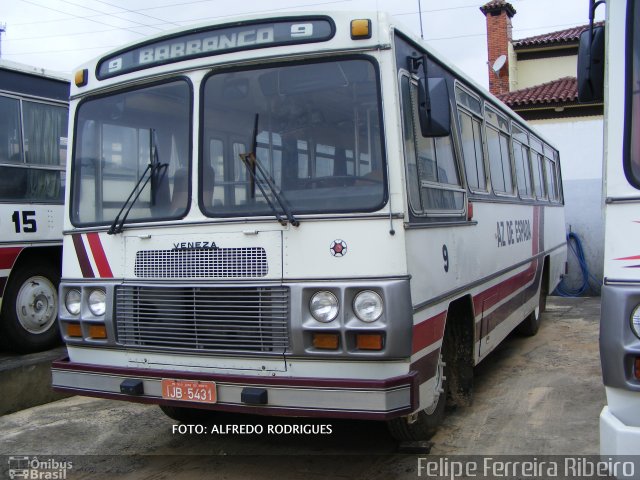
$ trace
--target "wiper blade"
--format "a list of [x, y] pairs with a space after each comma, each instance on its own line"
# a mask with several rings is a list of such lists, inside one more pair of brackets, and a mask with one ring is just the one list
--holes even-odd
[[239, 155], [242, 161], [250, 175], [252, 183], [251, 184], [252, 191], [255, 186], [257, 185], [271, 209], [276, 217], [277, 221], [282, 225], [286, 225], [287, 221], [283, 219], [278, 210], [272, 203], [263, 187], [257, 178], [255, 167], [257, 163], [256, 157], [253, 152], [245, 154], [241, 154]]
[[246, 154], [240, 154], [240, 157], [250, 174], [251, 178], [250, 188], [252, 197], [255, 197], [255, 186], [257, 185], [271, 209], [274, 213], [278, 222], [282, 225], [286, 225], [286, 221], [282, 217], [267, 195], [262, 185], [258, 180], [258, 174], [267, 185], [271, 193], [279, 205], [286, 216], [287, 220], [294, 226], [299, 226], [299, 222], [295, 217], [288, 206], [281, 193], [279, 193], [273, 179], [257, 160], [256, 154], [257, 150], [257, 144], [259, 113], [255, 114], [254, 127], [252, 139], [252, 151]]
[[[155, 137], [155, 132], [152, 128], [152, 147], [153, 151], [151, 153], [152, 159], [138, 179], [134, 186], [111, 225], [107, 233], [110, 235], [121, 233], [124, 228], [124, 224], [133, 206], [148, 183], [162, 170], [166, 170], [168, 164], [160, 164], [157, 148], [157, 143]], [[141, 188], [138, 188], [147, 174], [149, 171], [149, 175], [143, 183]], [[125, 212], [121, 220], [119, 217]]]

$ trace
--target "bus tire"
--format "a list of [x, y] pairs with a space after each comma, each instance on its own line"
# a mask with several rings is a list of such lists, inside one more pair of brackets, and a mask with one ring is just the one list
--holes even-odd
[[438, 369], [438, 373], [439, 383], [438, 387], [439, 392], [437, 401], [430, 408], [419, 411], [414, 418], [406, 417], [400, 417], [387, 421], [387, 428], [392, 437], [401, 442], [408, 441], [415, 441], [428, 440], [436, 433], [444, 418], [447, 395], [446, 391], [447, 385], [444, 368], [444, 364], [441, 354]]
[[45, 350], [61, 343], [61, 339], [57, 320], [58, 312], [58, 297], [59, 273], [53, 265], [46, 263], [27, 263], [19, 267], [11, 274], [3, 296], [2, 303], [0, 327], [0, 338], [7, 349], [17, 353], [30, 353]]
[[164, 414], [168, 417], [181, 423], [198, 423], [206, 421], [212, 418], [215, 413], [209, 410], [165, 405], [158, 405]]
[[517, 330], [516, 330], [519, 335], [529, 337], [534, 336], [537, 334], [540, 327], [542, 312], [546, 310], [546, 303], [547, 295], [544, 289], [541, 287], [538, 305], [530, 315], [526, 317], [524, 321], [518, 325]]

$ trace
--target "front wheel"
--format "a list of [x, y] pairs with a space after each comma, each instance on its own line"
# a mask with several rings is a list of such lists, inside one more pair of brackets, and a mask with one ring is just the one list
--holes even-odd
[[45, 350], [60, 342], [60, 337], [57, 323], [59, 274], [54, 267], [48, 264], [27, 264], [12, 272], [6, 287], [2, 301], [2, 318], [0, 324], [0, 337], [7, 348], [18, 353], [28, 353]]
[[387, 426], [390, 433], [397, 441], [418, 441], [430, 439], [437, 431], [445, 416], [446, 396], [446, 381], [443, 358], [441, 354], [437, 371], [436, 398], [431, 406], [416, 413], [408, 417], [402, 417], [393, 419], [387, 422]]

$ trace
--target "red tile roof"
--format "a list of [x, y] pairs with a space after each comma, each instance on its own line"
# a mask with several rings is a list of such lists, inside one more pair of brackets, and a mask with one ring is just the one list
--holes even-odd
[[[563, 30], [543, 34], [513, 41], [513, 47], [515, 48], [557, 45], [577, 43], [579, 39], [580, 34], [590, 26], [586, 25], [583, 25]], [[604, 24], [602, 22], [596, 22], [596, 26]]]
[[514, 109], [526, 106], [573, 103], [577, 102], [577, 79], [574, 77], [564, 77], [559, 79], [539, 85], [498, 95], [498, 98], [510, 107]]

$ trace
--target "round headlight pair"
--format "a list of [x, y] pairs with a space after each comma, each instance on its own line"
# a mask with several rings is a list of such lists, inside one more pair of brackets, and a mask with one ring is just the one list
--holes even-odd
[[[356, 315], [361, 321], [369, 323], [377, 320], [382, 315], [383, 309], [383, 303], [381, 297], [376, 293], [368, 289], [357, 294], [353, 302], [353, 308]], [[327, 323], [332, 321], [337, 317], [339, 310], [339, 304], [338, 300], [334, 294], [328, 291], [321, 291], [314, 294], [310, 302], [310, 310], [313, 317], [320, 322]]]
[[[91, 313], [95, 316], [103, 316], [106, 310], [106, 294], [104, 290], [100, 289], [93, 289], [88, 296], [88, 307]], [[65, 296], [65, 306], [68, 312], [72, 315], [78, 315], [81, 310], [81, 298], [82, 296], [80, 291], [76, 289], [70, 289]]]

